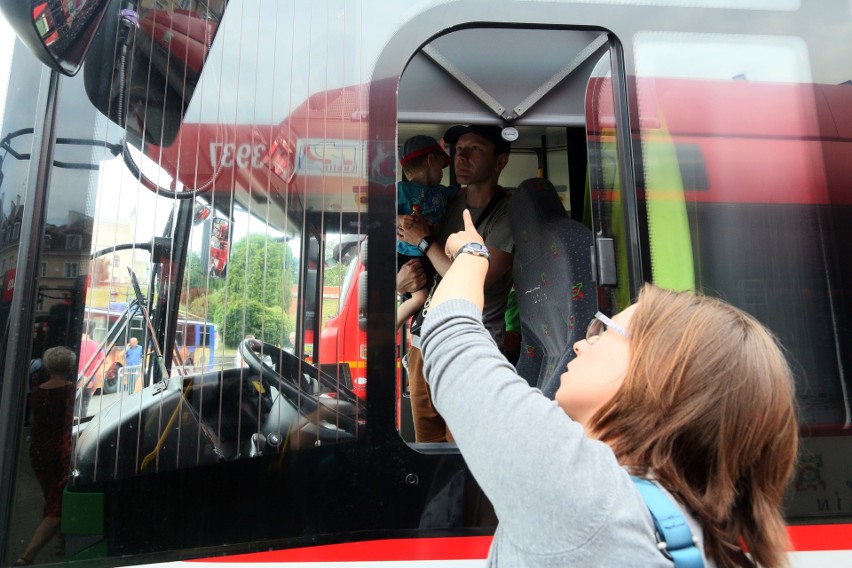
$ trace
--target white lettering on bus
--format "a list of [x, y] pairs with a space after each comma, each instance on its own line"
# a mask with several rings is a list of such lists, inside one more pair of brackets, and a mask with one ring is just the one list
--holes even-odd
[[245, 143], [238, 146], [234, 143], [228, 143], [210, 142], [210, 159], [213, 166], [229, 168], [236, 166], [243, 169], [250, 167], [255, 168], [263, 168], [263, 158], [266, 154], [267, 146], [264, 144], [257, 144], [253, 145]]

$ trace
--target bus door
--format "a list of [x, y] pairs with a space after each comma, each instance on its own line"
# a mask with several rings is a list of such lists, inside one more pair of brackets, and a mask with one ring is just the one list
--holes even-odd
[[[569, 275], [568, 264], [581, 263], [590, 275], [591, 251], [588, 247], [579, 254], [569, 254], [569, 247], [556, 236], [566, 234], [565, 228], [581, 225], [586, 168], [584, 92], [591, 73], [600, 58], [607, 57], [610, 38], [604, 30], [502, 28], [483, 26], [453, 31], [436, 38], [415, 53], [400, 79], [398, 102], [398, 142], [423, 133], [441, 141], [444, 132], [455, 124], [493, 124], [503, 127], [503, 137], [513, 142], [508, 162], [498, 181], [512, 200], [522, 185], [544, 181], [548, 187], [548, 219], [529, 210], [526, 219], [513, 220], [515, 291], [520, 309], [518, 322], [508, 322], [517, 330], [528, 330], [521, 340], [518, 367], [534, 387], [551, 377], [575, 328], [575, 320], [583, 319], [586, 308], [579, 309], [580, 296], [592, 315], [597, 307], [595, 282], [589, 276], [584, 283], [561, 281]], [[401, 385], [400, 432], [406, 441], [413, 441], [412, 418], [403, 380]], [[487, 48], [498, 34], [514, 47], [495, 59]], [[454, 184], [453, 165], [446, 169], [443, 184]], [[541, 239], [547, 254], [532, 250]], [[515, 78], [510, 84], [499, 79], [507, 74]], [[549, 344], [546, 349], [540, 339], [546, 339]], [[544, 237], [551, 226], [555, 232]], [[580, 291], [572, 300], [572, 290]]]

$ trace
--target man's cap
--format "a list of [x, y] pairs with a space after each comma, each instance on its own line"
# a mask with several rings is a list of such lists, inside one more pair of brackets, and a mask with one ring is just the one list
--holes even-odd
[[511, 143], [503, 138], [502, 134], [503, 128], [496, 125], [484, 125], [475, 124], [471, 125], [457, 125], [450, 128], [446, 131], [443, 137], [444, 142], [453, 146], [464, 135], [469, 133], [476, 134], [494, 144], [496, 154], [509, 154], [511, 150]]
[[450, 164], [451, 160], [449, 156], [435, 139], [429, 136], [423, 135], [417, 135], [408, 139], [399, 150], [399, 156], [400, 164], [404, 166], [413, 159], [433, 153], [440, 153], [443, 160], [442, 167], [446, 167]]

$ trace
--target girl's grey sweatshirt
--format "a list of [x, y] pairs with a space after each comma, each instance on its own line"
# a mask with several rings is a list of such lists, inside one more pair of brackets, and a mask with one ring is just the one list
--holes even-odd
[[[494, 506], [499, 522], [488, 556], [488, 566], [523, 567], [646, 567], [674, 565], [657, 549], [653, 520], [639, 492], [607, 444], [588, 438], [580, 425], [572, 420], [556, 403], [528, 385], [500, 353], [489, 333], [484, 328], [477, 306], [465, 300], [450, 300], [431, 310], [421, 332], [426, 375], [437, 410], [444, 417], [469, 468]], [[701, 526], [680, 507], [703, 551]], [[705, 567], [714, 565], [705, 559]]]

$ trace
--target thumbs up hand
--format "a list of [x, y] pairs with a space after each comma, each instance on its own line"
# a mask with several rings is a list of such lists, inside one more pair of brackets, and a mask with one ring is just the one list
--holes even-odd
[[465, 209], [463, 213], [464, 229], [448, 236], [445, 247], [445, 253], [451, 260], [460, 248], [469, 243], [475, 242], [480, 244], [484, 244], [484, 240], [478, 232], [472, 220], [469, 210]]

